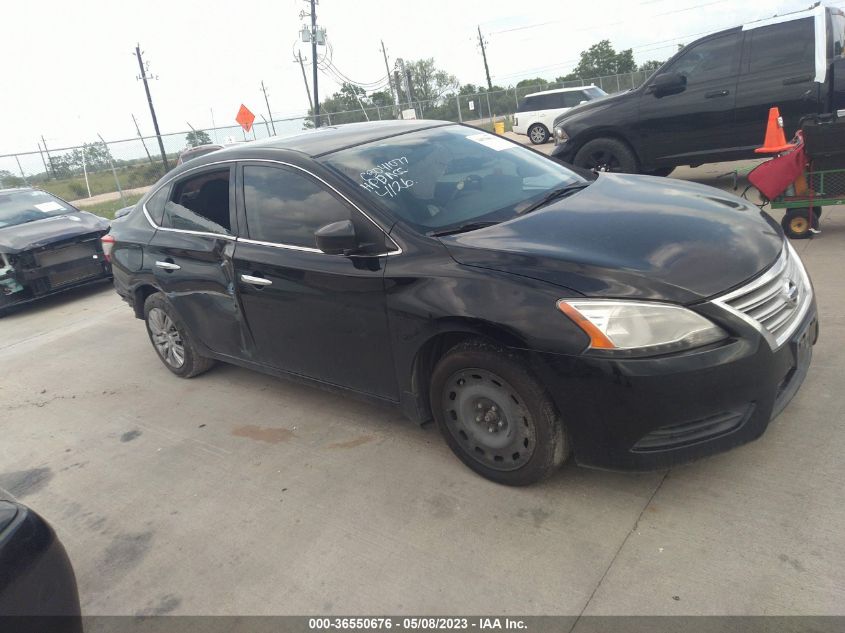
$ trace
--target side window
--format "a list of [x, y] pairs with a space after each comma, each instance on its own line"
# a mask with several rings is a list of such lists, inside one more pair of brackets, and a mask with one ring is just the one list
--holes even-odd
[[687, 80], [687, 85], [693, 85], [716, 79], [725, 79], [735, 74], [734, 64], [739, 36], [738, 32], [707, 40], [691, 47], [664, 72], [675, 72], [685, 76]]
[[276, 167], [246, 165], [243, 170], [244, 203], [249, 239], [303, 247], [315, 248], [315, 232], [326, 224], [351, 219], [351, 209], [317, 182], [295, 171]]
[[164, 207], [163, 227], [220, 234], [231, 235], [229, 183], [230, 185], [230, 168], [205, 172], [177, 182], [173, 187], [172, 194]]
[[750, 38], [749, 59], [749, 73], [754, 73], [784, 66], [792, 66], [799, 64], [806, 66], [809, 72], [814, 66], [814, 18], [808, 17], [749, 30], [746, 36]]
[[523, 112], [532, 111], [538, 109], [538, 103], [537, 101], [538, 97], [526, 97], [521, 103], [518, 108], [518, 112]]
[[155, 224], [161, 226], [163, 218], [165, 205], [168, 199], [168, 195], [170, 190], [170, 185], [165, 185], [154, 194], [146, 201], [145, 205], [147, 212]]
[[564, 97], [564, 103], [562, 107], [573, 107], [580, 104], [584, 100], [588, 100], [587, 96], [584, 92], [580, 91], [574, 91], [563, 93]]

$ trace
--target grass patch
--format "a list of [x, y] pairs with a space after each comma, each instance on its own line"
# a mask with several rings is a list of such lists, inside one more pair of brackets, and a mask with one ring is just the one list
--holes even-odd
[[[117, 167], [116, 171], [122, 189], [136, 188], [151, 185], [158, 181], [164, 173], [163, 168], [160, 163], [140, 163], [132, 165]], [[88, 192], [83, 175], [76, 175], [72, 177], [54, 180], [31, 179], [31, 184], [68, 201], [76, 200], [88, 197]], [[110, 170], [88, 173], [88, 182], [92, 196], [117, 191], [114, 176]]]
[[116, 211], [127, 206], [134, 206], [143, 196], [143, 194], [133, 194], [125, 196], [125, 202], [119, 199], [90, 205], [78, 205], [80, 209], [90, 212], [96, 215], [110, 219], [113, 219]]

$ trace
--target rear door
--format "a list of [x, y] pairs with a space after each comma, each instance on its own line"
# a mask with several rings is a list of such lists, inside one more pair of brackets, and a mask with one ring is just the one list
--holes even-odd
[[707, 163], [710, 157], [727, 151], [735, 145], [733, 137], [733, 120], [740, 52], [741, 32], [737, 29], [726, 33], [716, 35], [693, 44], [669, 66], [663, 69], [662, 73], [677, 73], [686, 78], [686, 87], [674, 94], [662, 95], [653, 91], [647, 86], [641, 95], [638, 134], [641, 139], [641, 162], [647, 166]]
[[[392, 400], [398, 400], [386, 311], [384, 284], [384, 265], [387, 255], [385, 234], [325, 182], [294, 166], [263, 162], [241, 164], [238, 184], [240, 216], [244, 221], [234, 258], [238, 290], [249, 329], [256, 343], [258, 361], [276, 368]], [[328, 223], [351, 219], [361, 240], [369, 244], [368, 255], [328, 255], [316, 249], [315, 232]]]
[[155, 209], [151, 219], [160, 227], [144, 251], [144, 267], [152, 271], [158, 288], [164, 292], [193, 336], [214, 352], [235, 357], [244, 356], [245, 343], [234, 290], [232, 256], [234, 249], [234, 163], [211, 166], [191, 171], [171, 183], [163, 209]]
[[556, 118], [581, 102], [589, 98], [580, 90], [575, 90], [546, 95], [551, 98], [548, 104], [549, 108], [543, 111], [540, 120], [552, 133], [554, 126], [554, 122]]
[[769, 111], [772, 106], [778, 106], [784, 121], [786, 134], [788, 139], [796, 132], [799, 120], [802, 115], [819, 112], [820, 85], [815, 82], [815, 52], [814, 17], [808, 17], [744, 30], [742, 70], [737, 87], [735, 126], [736, 143], [749, 151], [763, 144]]

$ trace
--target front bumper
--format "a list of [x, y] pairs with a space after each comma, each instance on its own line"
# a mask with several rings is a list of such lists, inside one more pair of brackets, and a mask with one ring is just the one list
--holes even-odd
[[818, 334], [817, 311], [814, 300], [801, 323], [787, 342], [774, 351], [757, 331], [738, 324], [739, 335], [726, 343], [686, 353], [656, 358], [617, 360], [538, 353], [534, 356], [535, 369], [552, 395], [561, 414], [578, 464], [615, 470], [656, 470], [724, 451], [755, 439], [764, 433], [770, 421], [782, 411], [801, 386], [811, 361], [812, 349]]
[[561, 143], [555, 141], [555, 145], [550, 155], [554, 158], [563, 162], [569, 163], [573, 163], [575, 154], [575, 149], [574, 144], [571, 139]]
[[[16, 254], [11, 265], [5, 266], [0, 281], [0, 304], [5, 307], [25, 303], [38, 298], [103, 280], [111, 277], [112, 272], [110, 263], [104, 257], [97, 234], [81, 240], [73, 240], [66, 242]], [[4, 261], [12, 256], [5, 256]]]

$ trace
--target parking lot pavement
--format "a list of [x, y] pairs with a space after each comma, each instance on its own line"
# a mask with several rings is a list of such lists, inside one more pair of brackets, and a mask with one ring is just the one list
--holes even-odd
[[0, 483], [53, 522], [76, 568], [85, 614], [375, 614], [699, 614], [845, 614], [845, 510], [842, 493], [845, 476], [845, 393], [842, 389], [845, 297], [841, 272], [845, 240], [845, 214], [825, 214], [820, 238], [796, 243], [814, 277], [822, 323], [814, 362], [802, 391], [759, 441], [725, 454], [654, 474], [624, 474], [587, 470], [570, 464], [548, 482], [521, 490], [498, 486], [473, 474], [452, 456], [433, 427], [419, 428], [393, 410], [225, 365], [193, 380], [177, 380], [160, 364], [146, 337], [143, 325], [107, 286], [52, 298], [2, 320], [0, 399], [3, 403]]

